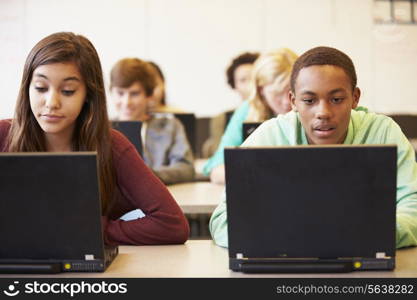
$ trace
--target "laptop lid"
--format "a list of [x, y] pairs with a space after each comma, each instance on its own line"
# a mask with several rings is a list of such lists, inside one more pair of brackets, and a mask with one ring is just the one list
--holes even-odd
[[113, 128], [119, 131], [126, 136], [129, 140], [135, 147], [140, 155], [142, 156], [143, 154], [143, 145], [141, 135], [142, 122], [138, 121], [112, 121], [111, 124]]
[[196, 142], [197, 144], [196, 137], [196, 118], [194, 113], [175, 113], [174, 116], [181, 122], [184, 127], [185, 132], [187, 137], [187, 139], [194, 154], [198, 151], [197, 150]]
[[109, 262], [104, 249], [101, 222], [101, 209], [97, 171], [97, 158], [95, 152], [73, 152], [69, 153], [0, 153], [0, 223], [2, 230], [0, 237], [0, 264], [21, 263], [61, 262], [66, 264], [66, 271], [103, 271]]
[[301, 258], [330, 259], [360, 257], [374, 257], [378, 256], [395, 257], [395, 247], [396, 163], [396, 146], [338, 146], [311, 146], [264, 148], [226, 148], [225, 155], [227, 208], [230, 258]]
[[243, 131], [243, 140], [246, 140], [249, 135], [261, 124], [263, 123], [261, 122], [244, 122], [243, 125], [242, 129]]

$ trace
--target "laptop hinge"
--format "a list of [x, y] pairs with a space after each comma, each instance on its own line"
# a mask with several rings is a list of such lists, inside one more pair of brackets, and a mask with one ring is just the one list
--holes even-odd
[[322, 262], [318, 261], [314, 262], [302, 261], [293, 262], [295, 261], [287, 262], [281, 261], [283, 262], [242, 262], [240, 265], [241, 270], [245, 273], [344, 273], [353, 271], [353, 266], [351, 262]]
[[21, 263], [22, 264], [16, 263], [18, 264], [0, 264], [0, 273], [5, 274], [20, 274], [24, 273], [29, 274], [53, 274], [61, 272], [61, 263]]

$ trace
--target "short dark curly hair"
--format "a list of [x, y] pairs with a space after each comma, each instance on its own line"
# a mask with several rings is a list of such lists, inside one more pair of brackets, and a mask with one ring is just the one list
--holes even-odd
[[235, 89], [235, 80], [234, 75], [235, 71], [240, 65], [247, 64], [253, 64], [259, 56], [259, 53], [257, 53], [245, 52], [233, 59], [230, 65], [227, 69], [226, 71], [227, 79], [228, 84], [230, 85], [232, 89]]
[[354, 65], [350, 57], [341, 51], [337, 49], [329, 47], [320, 46], [311, 49], [306, 52], [299, 57], [294, 64], [291, 75], [290, 83], [292, 92], [295, 93], [295, 86], [296, 80], [301, 69], [311, 66], [316, 65], [332, 65], [337, 66], [343, 69], [350, 80], [352, 85], [352, 90], [356, 87], [357, 83], [357, 77]]

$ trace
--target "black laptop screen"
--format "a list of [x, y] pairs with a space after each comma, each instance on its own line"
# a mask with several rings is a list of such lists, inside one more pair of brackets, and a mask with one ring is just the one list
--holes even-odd
[[96, 154], [91, 152], [87, 153], [74, 152], [70, 154], [14, 153], [4, 153], [0, 154], [0, 220], [1, 233], [0, 238], [0, 261], [9, 259], [14, 261], [32, 259], [39, 260], [52, 259], [84, 259], [86, 254], [96, 258], [103, 258], [103, 243], [101, 225], [101, 212], [98, 187]]
[[396, 153], [396, 146], [363, 146], [317, 147], [307, 146], [305, 147], [270, 148], [238, 148], [225, 150], [227, 207], [229, 238], [229, 255], [234, 258], [238, 252], [245, 257], [303, 257], [324, 258], [347, 257], [375, 257], [376, 253], [383, 252], [387, 255], [395, 255]]

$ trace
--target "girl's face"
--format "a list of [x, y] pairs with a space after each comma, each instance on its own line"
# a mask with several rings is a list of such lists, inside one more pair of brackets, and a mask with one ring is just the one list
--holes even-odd
[[280, 82], [275, 81], [265, 85], [261, 87], [261, 94], [266, 103], [276, 115], [281, 114], [285, 114], [291, 110], [291, 103], [288, 97], [289, 90], [289, 86], [286, 86], [283, 90]]
[[82, 77], [76, 64], [72, 62], [54, 63], [39, 66], [34, 70], [29, 88], [29, 94], [30, 104], [32, 112], [43, 131], [47, 134], [67, 135], [72, 136], [76, 120], [80, 113], [86, 98], [86, 86]]

